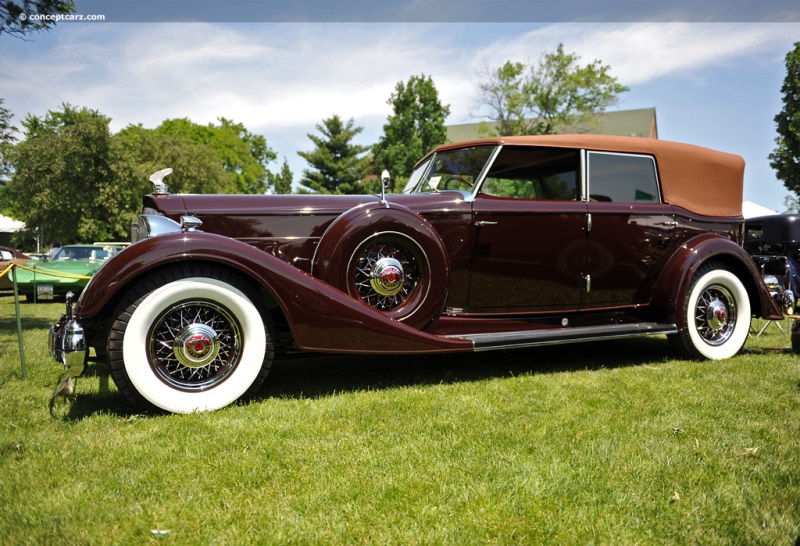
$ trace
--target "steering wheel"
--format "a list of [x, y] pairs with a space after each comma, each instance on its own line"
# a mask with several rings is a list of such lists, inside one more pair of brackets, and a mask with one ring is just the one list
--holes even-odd
[[442, 188], [449, 191], [449, 184], [453, 181], [461, 182], [471, 188], [473, 187], [473, 182], [469, 180], [462, 176], [450, 176], [442, 183]]

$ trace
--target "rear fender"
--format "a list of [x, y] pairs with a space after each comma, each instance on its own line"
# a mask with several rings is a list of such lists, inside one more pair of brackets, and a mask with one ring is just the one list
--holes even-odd
[[679, 305], [686, 297], [691, 280], [699, 267], [710, 259], [720, 261], [739, 277], [747, 289], [753, 314], [771, 320], [778, 320], [784, 316], [771, 297], [752, 258], [738, 245], [731, 240], [708, 234], [704, 234], [691, 239], [682, 245], [673, 256], [659, 277], [652, 302], [654, 308], [666, 311], [670, 320], [674, 321], [680, 330], [686, 327], [686, 319], [683, 313], [678, 313]]
[[156, 268], [182, 262], [220, 264], [235, 270], [262, 286], [275, 298], [286, 317], [297, 345], [304, 350], [330, 352], [405, 353], [468, 351], [473, 348], [470, 342], [425, 334], [417, 330], [385, 316], [318, 279], [271, 255], [247, 244], [223, 236], [201, 232], [169, 234], [142, 240], [120, 252], [100, 269], [81, 296], [75, 311], [77, 320], [87, 322], [95, 316], [102, 319], [118, 296], [140, 278]]

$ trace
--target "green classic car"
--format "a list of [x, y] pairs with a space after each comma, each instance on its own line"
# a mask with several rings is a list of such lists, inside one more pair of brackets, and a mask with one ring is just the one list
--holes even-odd
[[25, 295], [28, 301], [51, 300], [56, 296], [63, 296], [70, 292], [78, 294], [84, 289], [92, 275], [104, 264], [106, 260], [124, 248], [122, 245], [96, 244], [80, 244], [78, 245], [66, 245], [59, 249], [53, 257], [46, 261], [31, 261], [17, 271], [17, 282], [19, 293]]

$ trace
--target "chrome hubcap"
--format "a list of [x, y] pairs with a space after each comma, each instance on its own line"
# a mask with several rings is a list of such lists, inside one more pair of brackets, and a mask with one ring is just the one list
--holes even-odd
[[726, 325], [728, 320], [728, 310], [726, 305], [722, 301], [716, 300], [709, 304], [706, 311], [706, 321], [711, 329], [715, 331], [718, 331]]
[[191, 324], [182, 332], [176, 337], [173, 348], [174, 355], [181, 364], [190, 368], [201, 368], [212, 362], [219, 355], [220, 342], [216, 333], [213, 328], [205, 324]]
[[699, 297], [695, 312], [695, 325], [698, 332], [706, 343], [713, 346], [717, 346], [726, 342], [732, 336], [736, 321], [736, 306], [734, 297], [724, 286], [714, 285], [706, 288]]
[[363, 247], [355, 256], [352, 286], [357, 296], [368, 305], [378, 310], [386, 312], [400, 308], [409, 300], [419, 280], [418, 268], [413, 254], [403, 244], [399, 244], [391, 240], [373, 242]]
[[370, 285], [375, 292], [379, 295], [389, 297], [397, 295], [402, 289], [404, 281], [404, 272], [401, 264], [398, 260], [389, 257], [385, 257], [380, 259], [375, 263], [370, 272]]

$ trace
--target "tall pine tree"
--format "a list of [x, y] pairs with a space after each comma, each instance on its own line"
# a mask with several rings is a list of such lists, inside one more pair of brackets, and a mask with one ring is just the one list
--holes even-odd
[[368, 147], [352, 144], [353, 138], [361, 132], [364, 128], [355, 126], [352, 118], [345, 124], [337, 114], [315, 126], [321, 135], [307, 134], [315, 145], [315, 149], [309, 152], [297, 152], [309, 163], [310, 168], [304, 170], [301, 184], [306, 187], [299, 191], [326, 194], [361, 194], [368, 192], [361, 182], [367, 173], [368, 162], [363, 156]]

